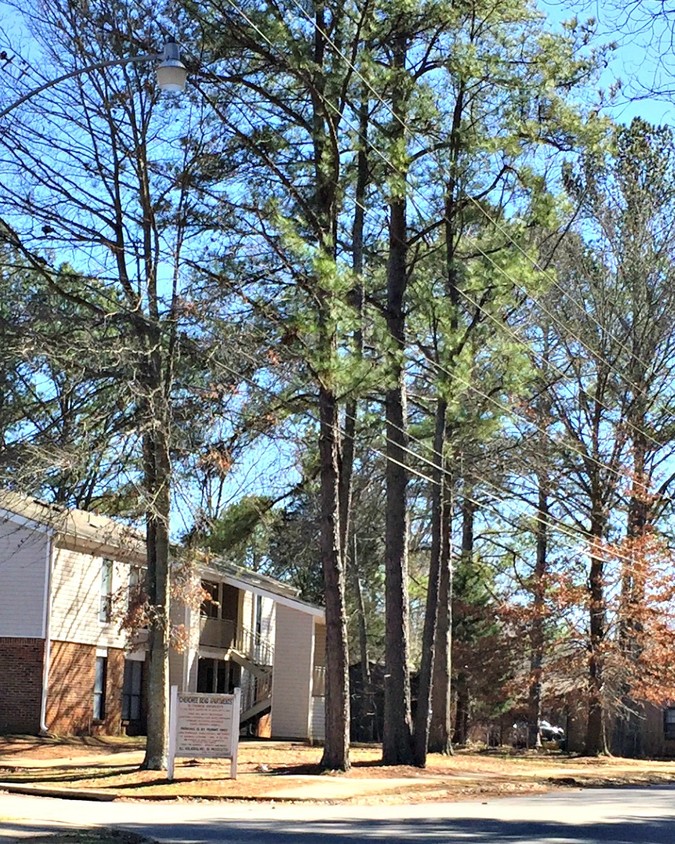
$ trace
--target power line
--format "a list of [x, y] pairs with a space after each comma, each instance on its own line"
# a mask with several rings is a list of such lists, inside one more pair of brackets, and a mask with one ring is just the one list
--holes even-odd
[[[394, 464], [406, 469], [410, 474], [432, 485], [438, 485], [439, 482], [419, 469], [407, 463], [402, 463], [374, 446], [366, 444], [368, 450]], [[587, 532], [582, 531], [550, 514], [546, 517], [556, 525], [558, 532], [575, 540], [581, 538], [586, 541], [596, 539]], [[217, 364], [236, 377], [241, 379], [260, 392], [277, 397], [274, 393], [223, 362]], [[417, 461], [421, 461], [426, 467], [439, 468], [431, 460], [412, 450], [408, 447], [401, 446], [400, 450]], [[473, 476], [484, 486], [490, 487], [501, 493], [505, 492], [510, 496], [514, 495], [513, 491], [507, 491], [478, 473]], [[398, 428], [401, 433], [406, 433], [409, 440], [426, 450], [433, 451], [432, 447], [423, 441], [415, 438]], [[614, 548], [610, 554], [618, 560], [631, 564], [632, 560]], [[497, 508], [491, 508], [512, 527], [521, 529], [520, 525], [509, 521]], [[317, 418], [310, 410], [300, 411], [315, 424], [320, 424]], [[484, 506], [482, 501], [469, 497], [468, 499], [480, 507]], [[440, 466], [442, 474], [452, 475]], [[504, 504], [503, 500], [493, 496], [494, 500]], [[338, 427], [333, 433], [342, 433]], [[573, 545], [574, 550], [579, 550], [577, 545]]]
[[[603, 326], [559, 283], [555, 275], [548, 272], [545, 267], [541, 267], [537, 259], [524, 249], [500, 223], [488, 213], [484, 206], [471, 195], [465, 196], [480, 212], [532, 265], [534, 269], [541, 273], [568, 299], [586, 316], [590, 318], [601, 330], [618, 343], [620, 347], [647, 369], [651, 366], [645, 362]], [[370, 83], [329, 35], [318, 24], [307, 12], [297, 0], [291, 0], [301, 13], [313, 26], [339, 56], [346, 61], [348, 66], [358, 77], [379, 102], [387, 108], [393, 118], [413, 137], [416, 133], [410, 126], [392, 107]], [[549, 311], [542, 308], [545, 314], [560, 326], [559, 320]], [[528, 293], [528, 298], [540, 307], [541, 303]], [[231, 0], [227, 1], [242, 14], [241, 9]], [[573, 337], [583, 346], [593, 353], [578, 337]], [[638, 385], [628, 383], [639, 390]]]
[[[375, 91], [350, 60], [339, 51], [330, 38], [303, 9], [303, 14], [315, 28], [338, 52], [346, 60], [349, 67], [364, 81], [379, 100], [387, 106], [392, 114], [391, 106]], [[470, 235], [465, 234], [466, 239], [470, 241], [482, 256], [516, 288], [523, 288], [514, 278], [489, 255], [488, 255]], [[478, 305], [465, 291], [460, 289], [459, 292], [465, 300], [482, 311], [490, 319], [528, 349], [532, 350], [531, 346], [527, 344], [512, 330]], [[275, 50], [275, 45], [250, 18], [234, 0], [227, 0], [228, 4]], [[569, 334], [569, 327], [564, 325], [556, 316], [542, 306], [532, 295], [525, 291], [529, 299], [535, 304], [560, 327]], [[648, 432], [641, 429], [631, 421], [625, 420], [625, 426], [638, 432], [646, 439], [652, 442], [659, 448], [664, 446]], [[369, 141], [369, 147], [395, 172], [405, 175], [386, 155]], [[359, 134], [359, 129], [349, 122], [330, 100], [326, 100], [326, 104], [341, 117], [350, 128]], [[572, 334], [571, 336], [593, 355], [614, 371], [611, 364], [585, 345], [580, 338]], [[405, 129], [412, 135], [416, 134], [400, 117], [394, 115]], [[639, 392], [639, 388], [619, 373], [627, 384]], [[411, 198], [412, 203], [419, 216], [423, 219], [423, 213]], [[609, 411], [612, 410], [596, 397], [595, 401]], [[519, 246], [520, 250], [530, 261], [534, 260]], [[566, 377], [563, 371], [555, 367], [561, 376]], [[514, 239], [508, 234], [508, 241], [515, 244]], [[475, 199], [471, 198], [478, 208], [482, 209]], [[408, 185], [411, 193], [415, 192], [413, 187]], [[535, 269], [542, 270], [535, 262]], [[554, 280], [547, 272], [547, 277]], [[297, 0], [292, 1], [298, 6]], [[506, 234], [506, 229], [500, 228]], [[442, 219], [448, 220], [445, 215]]]

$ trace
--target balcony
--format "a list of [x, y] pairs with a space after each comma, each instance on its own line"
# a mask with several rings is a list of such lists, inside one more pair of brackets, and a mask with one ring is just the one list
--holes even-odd
[[234, 621], [230, 620], [212, 618], [204, 616], [200, 616], [200, 631], [199, 644], [206, 647], [211, 647], [226, 650], [231, 649], [235, 642], [236, 625]]
[[221, 649], [246, 660], [256, 666], [270, 668], [273, 664], [273, 647], [267, 639], [231, 620], [225, 619], [219, 619], [200, 616], [200, 637], [199, 642], [201, 646]]

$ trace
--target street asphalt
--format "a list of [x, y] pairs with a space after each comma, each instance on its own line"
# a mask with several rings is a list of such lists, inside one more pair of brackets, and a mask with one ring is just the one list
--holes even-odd
[[607, 789], [567, 791], [537, 796], [469, 802], [379, 806], [238, 803], [151, 803], [127, 802], [101, 803], [19, 795], [0, 794], [0, 842], [4, 844], [66, 828], [109, 826], [136, 832], [163, 842], [190, 844], [225, 842], [229, 844], [303, 844], [358, 844], [386, 839], [390, 842], [422, 841], [426, 844], [645, 844], [675, 844], [675, 787], [653, 787], [637, 789]]

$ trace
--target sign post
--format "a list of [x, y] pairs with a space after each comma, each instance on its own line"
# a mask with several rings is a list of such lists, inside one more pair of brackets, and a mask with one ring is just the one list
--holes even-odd
[[170, 781], [174, 777], [175, 757], [206, 758], [229, 758], [231, 762], [231, 777], [236, 779], [240, 712], [240, 688], [235, 689], [234, 694], [222, 694], [179, 692], [177, 686], [171, 686], [170, 709], [169, 744], [167, 776]]

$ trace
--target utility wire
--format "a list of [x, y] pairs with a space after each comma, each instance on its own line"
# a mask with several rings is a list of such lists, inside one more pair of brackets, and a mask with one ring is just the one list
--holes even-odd
[[[569, 328], [525, 290], [526, 295], [536, 305], [556, 324], [574, 339], [592, 355], [603, 363], [612, 371], [615, 371], [611, 364], [596, 352], [587, 347], [579, 337], [570, 332]], [[307, 13], [302, 11], [306, 18], [316, 29], [338, 52], [347, 62], [349, 67], [366, 83], [377, 98], [389, 108], [393, 115], [391, 108], [360, 73], [348, 57], [339, 51], [330, 38]], [[516, 288], [523, 289], [519, 282], [482, 249], [470, 235], [465, 234], [466, 238], [482, 256]], [[228, 4], [260, 35], [272, 49], [276, 49], [274, 44], [250, 18], [242, 8], [233, 0], [227, 0]], [[502, 329], [507, 331], [513, 338], [531, 351], [532, 347], [526, 343], [511, 329], [481, 308], [482, 312]], [[393, 171], [403, 175], [399, 167], [369, 140], [369, 148], [379, 156]], [[664, 445], [648, 432], [641, 429], [631, 421], [626, 421], [626, 425], [660, 448]], [[326, 104], [335, 112], [339, 114], [349, 128], [359, 134], [359, 129], [349, 122], [330, 100], [326, 100]], [[465, 291], [459, 290], [460, 295], [473, 306], [480, 307]], [[626, 383], [638, 392], [640, 388], [633, 384], [621, 373], [617, 372]], [[414, 137], [415, 132], [403, 121], [397, 117], [402, 126]], [[411, 195], [411, 201], [420, 218], [425, 218]], [[595, 401], [611, 413], [611, 409], [596, 397]], [[519, 247], [521, 252], [532, 262], [532, 257]], [[480, 203], [471, 197], [476, 206], [482, 210]], [[563, 371], [555, 367], [562, 377], [567, 377]], [[557, 283], [551, 274], [545, 273], [548, 278]], [[508, 235], [509, 242], [516, 243], [512, 236]], [[412, 186], [408, 184], [411, 194], [416, 191]], [[535, 261], [534, 268], [542, 270]], [[507, 234], [506, 230], [501, 228], [502, 233]]]
[[[465, 196], [486, 218], [532, 265], [534, 269], [541, 273], [568, 299], [577, 307], [584, 316], [588, 317], [608, 336], [619, 344], [621, 348], [646, 369], [650, 369], [651, 365], [640, 358], [602, 325], [559, 283], [555, 275], [548, 272], [546, 268], [541, 266], [536, 258], [526, 251], [498, 221], [488, 213], [484, 206], [471, 195]], [[334, 41], [326, 31], [322, 29], [297, 0], [291, 0], [302, 15], [313, 25], [316, 30], [339, 56], [346, 61], [348, 66], [358, 77], [379, 102], [387, 108], [393, 118], [413, 137], [417, 134], [410, 126], [392, 107], [372, 85]], [[557, 325], [561, 324], [555, 315], [546, 309], [532, 296], [528, 294], [529, 299], [538, 305]], [[592, 354], [596, 353], [586, 346], [578, 337], [573, 337]], [[232, 0], [227, 0], [231, 5], [241, 11]], [[639, 391], [638, 385], [627, 383]]]
[[[517, 286], [517, 282], [507, 273], [500, 267], [487, 255], [479, 248], [479, 250], [484, 257], [491, 261], [495, 267], [503, 272], [504, 272], [504, 274], [514, 286]], [[394, 166], [390, 160], [382, 153], [378, 150], [371, 144], [371, 148], [386, 161], [389, 165], [390, 166], [395, 169]], [[242, 14], [244, 15], [250, 24], [260, 31], [250, 20], [242, 11], [236, 4], [232, 3], [231, 0], [228, 0], [232, 6], [236, 9]], [[497, 320], [490, 314], [486, 314], [486, 316], [490, 317], [494, 321], [496, 321], [499, 326], [504, 330], [506, 328], [504, 324], [501, 322]], [[523, 342], [515, 332], [511, 331], [511, 335], [517, 340], [528, 348], [530, 348], [530, 347], [523, 343]], [[466, 300], [470, 302], [473, 306], [478, 307], [479, 307], [478, 302], [477, 304], [474, 300], [469, 297], [468, 298], [465, 296]], [[414, 456], [417, 457], [415, 458], [420, 460], [419, 455], [415, 455], [411, 450], [409, 453]], [[510, 241], [516, 245], [517, 245], [513, 238], [509, 237]], [[274, 46], [271, 42], [267, 39], [270, 44], [270, 46]], [[457, 377], [456, 374], [452, 374], [452, 377]], [[380, 97], [381, 103], [385, 101]], [[530, 297], [532, 301], [536, 301], [531, 297]], [[472, 385], [467, 384], [467, 386], [473, 387], [472, 386]], [[426, 478], [426, 480], [430, 480], [432, 479]], [[476, 390], [476, 392], [480, 393], [481, 392]], [[351, 67], [355, 67], [354, 66], [350, 64]], [[606, 464], [600, 464], [604, 466]], [[579, 452], [577, 452], [581, 454], [583, 453]], [[508, 328], [505, 330], [509, 330]], [[656, 442], [656, 440], [652, 441]], [[430, 463], [430, 465], [434, 465], [432, 464]], [[606, 467], [604, 468], [608, 468], [610, 467]], [[425, 477], [427, 476], [423, 476], [421, 477]]]

